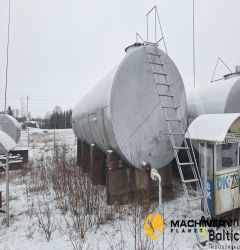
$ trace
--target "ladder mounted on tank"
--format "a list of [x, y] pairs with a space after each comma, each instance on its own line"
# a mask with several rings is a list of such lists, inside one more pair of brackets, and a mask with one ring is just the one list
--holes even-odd
[[[177, 90], [175, 94], [173, 90], [174, 83], [169, 82], [166, 69], [163, 61], [162, 56], [159, 52], [158, 46], [161, 41], [163, 41], [164, 47], [167, 55], [167, 49], [156, 5], [147, 14], [147, 41], [144, 41], [142, 37], [136, 32], [136, 39], [140, 38], [142, 40], [149, 63], [151, 66], [155, 86], [159, 96], [160, 102], [162, 107], [168, 130], [169, 138], [171, 143], [181, 180], [184, 192], [190, 212], [191, 219], [195, 219], [193, 203], [197, 201], [203, 201], [205, 219], [211, 219], [211, 215], [208, 207], [206, 194], [204, 192], [200, 174], [193, 147], [190, 139], [188, 142], [185, 136], [187, 129], [187, 124], [182, 117], [184, 117], [184, 112]], [[148, 17], [153, 12], [155, 15], [155, 42], [149, 42]], [[189, 167], [193, 178], [185, 178], [183, 169]], [[186, 155], [187, 161], [181, 162], [179, 155], [180, 151]], [[189, 186], [195, 184], [197, 192], [191, 195]], [[161, 33], [161, 38], [157, 40], [157, 19]], [[200, 242], [200, 237], [198, 233], [195, 233], [199, 244]]]
[[[180, 176], [183, 188], [187, 201], [190, 212], [191, 218], [194, 219], [195, 217], [193, 210], [193, 203], [197, 201], [203, 201], [204, 207], [204, 214], [206, 219], [210, 219], [211, 217], [207, 203], [207, 198], [205, 193], [203, 187], [199, 170], [191, 140], [187, 141], [185, 137], [186, 132], [187, 128], [187, 123], [180, 117], [184, 117], [184, 111], [180, 101], [180, 98], [174, 94], [172, 88], [174, 85], [168, 81], [167, 75], [164, 64], [161, 59], [161, 55], [158, 51], [157, 46], [151, 43], [145, 42], [143, 46], [144, 46], [151, 68], [154, 79], [154, 81], [158, 93], [165, 118], [168, 130], [169, 136]], [[190, 167], [191, 173], [194, 178], [185, 178], [183, 168], [187, 168], [185, 167]], [[197, 194], [190, 194], [189, 189], [189, 185], [196, 184]], [[186, 155], [187, 161], [182, 163], [179, 154], [180, 151]], [[197, 233], [197, 237], [199, 241], [199, 237]], [[181, 145], [182, 140], [183, 138], [183, 142]], [[165, 88], [165, 91], [162, 90]]]

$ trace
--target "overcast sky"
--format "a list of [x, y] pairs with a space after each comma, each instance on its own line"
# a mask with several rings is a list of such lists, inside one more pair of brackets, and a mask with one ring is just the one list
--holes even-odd
[[[193, 85], [192, 68], [192, 0], [130, 0], [100, 0], [11, 0], [12, 18], [10, 34], [9, 79], [8, 97], [7, 104], [20, 109], [20, 99], [30, 95], [30, 110], [33, 116], [42, 116], [57, 105], [67, 108], [74, 107], [78, 99], [109, 71], [113, 67], [125, 56], [124, 48], [135, 41], [135, 32], [138, 31], [142, 36], [146, 36], [145, 14], [154, 5], [158, 6], [169, 54], [177, 65], [183, 78], [184, 82], [187, 86]], [[221, 56], [231, 68], [240, 63], [240, 47], [239, 22], [240, 0], [196, 0], [196, 47], [197, 81], [198, 85], [209, 83], [217, 57]], [[0, 0], [0, 107], [2, 111], [4, 103], [3, 99], [4, 95], [8, 12], [8, 0]]]

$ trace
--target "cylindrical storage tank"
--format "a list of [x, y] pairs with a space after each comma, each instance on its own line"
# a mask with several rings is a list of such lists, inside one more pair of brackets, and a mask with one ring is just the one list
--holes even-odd
[[189, 124], [193, 120], [200, 115], [205, 114], [229, 113], [240, 113], [240, 80], [239, 76], [237, 77], [229, 78], [225, 80], [221, 80], [221, 81], [205, 85], [187, 91], [188, 109], [188, 116]]
[[[21, 134], [21, 127], [17, 120], [11, 116], [9, 115], [4, 114], [0, 114], [0, 130], [1, 130], [6, 133], [17, 143], [19, 142]], [[4, 153], [5, 152], [4, 149], [1, 148], [1, 145], [0, 148], [0, 153]]]
[[[150, 64], [148, 55], [144, 46], [137, 44], [127, 49], [126, 55], [120, 63], [84, 97], [82, 98], [73, 111], [73, 129], [77, 137], [89, 144], [95, 143], [101, 150], [105, 152], [110, 149], [115, 150], [122, 158], [133, 166], [140, 168], [143, 161], [151, 164], [151, 166], [158, 169], [165, 166], [173, 160], [174, 156], [172, 147], [169, 139], [169, 135], [163, 109], [160, 101], [159, 92], [164, 93], [169, 93], [168, 87], [163, 85], [156, 85], [151, 65], [153, 65], [155, 71], [160, 72], [160, 66], [156, 64]], [[158, 63], [159, 59], [163, 65], [168, 84], [172, 84], [171, 91], [174, 96], [175, 105], [182, 104], [182, 112], [178, 112], [179, 117], [186, 123], [186, 97], [183, 82], [180, 74], [174, 62], [161, 50], [155, 47], [148, 45], [148, 51], [154, 54], [159, 53], [161, 57], [155, 56], [151, 56], [152, 61]], [[162, 97], [165, 105], [173, 106], [172, 100], [168, 97]], [[157, 81], [163, 84], [166, 80], [163, 76], [157, 75]], [[172, 131], [179, 131], [179, 124], [175, 122], [172, 127]], [[176, 116], [175, 110], [169, 110], [167, 116]], [[178, 138], [178, 146], [182, 143], [183, 138]]]

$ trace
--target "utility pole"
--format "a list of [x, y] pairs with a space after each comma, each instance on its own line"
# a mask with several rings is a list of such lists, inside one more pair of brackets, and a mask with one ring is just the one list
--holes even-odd
[[[4, 108], [4, 112], [7, 113], [7, 96], [8, 78], [8, 73], [9, 57], [9, 53], [10, 35], [10, 31], [11, 13], [11, 0], [9, 0], [9, 5], [8, 26], [7, 46], [7, 56], [5, 76], [5, 93]], [[9, 152], [6, 152], [5, 157], [6, 155], [6, 167], [5, 165], [6, 171], [6, 227], [9, 227]]]
[[26, 118], [27, 122], [27, 126], [28, 140], [28, 148], [30, 143], [29, 130], [28, 124], [29, 120], [29, 108], [28, 110], [29, 106], [28, 103], [29, 105], [29, 96], [27, 96], [27, 117]]
[[9, 152], [6, 152], [5, 157], [6, 155], [6, 227], [9, 227]]
[[9, 57], [9, 53], [10, 37], [10, 31], [11, 15], [11, 0], [9, 0], [9, 7], [8, 24], [8, 29], [7, 46], [7, 57], [6, 66], [6, 70], [5, 75], [6, 73], [5, 80], [5, 93], [4, 108], [4, 112], [7, 113], [7, 95], [8, 79], [8, 73]]
[[196, 86], [196, 60], [195, 45], [195, 0], [193, 0], [193, 71], [194, 89]]
[[27, 96], [27, 118], [26, 116], [28, 122], [29, 120], [29, 111], [28, 107], [30, 106], [28, 106], [29, 100], [29, 96]]

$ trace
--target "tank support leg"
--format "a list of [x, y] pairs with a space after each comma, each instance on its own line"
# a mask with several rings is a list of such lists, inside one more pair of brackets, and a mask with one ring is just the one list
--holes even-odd
[[80, 167], [82, 163], [82, 156], [81, 158], [82, 154], [82, 142], [78, 137], [77, 142], [77, 163]]
[[158, 171], [161, 176], [162, 182], [162, 196], [165, 197], [171, 197], [173, 194], [173, 179], [172, 170], [173, 162], [171, 163], [169, 163], [166, 167], [162, 168], [161, 167]]
[[81, 152], [81, 164], [82, 170], [84, 173], [88, 173], [90, 170], [90, 147], [86, 142], [82, 141]]
[[114, 151], [108, 149], [107, 154], [106, 175], [106, 182], [107, 198], [107, 202], [108, 204], [112, 204], [117, 201], [117, 202], [122, 203], [127, 203], [129, 199], [129, 194], [131, 193], [130, 178], [131, 174], [131, 170], [128, 165], [124, 163]]
[[143, 170], [135, 168], [124, 162], [114, 151], [110, 150], [107, 153], [107, 168], [106, 177], [107, 197], [107, 201], [109, 205], [115, 202], [124, 203], [128, 203], [132, 201], [146, 202], [147, 201], [158, 198], [158, 184], [151, 180], [149, 173]]
[[91, 144], [90, 147], [90, 175], [92, 182], [93, 185], [105, 185], [106, 181], [106, 156], [95, 144]]

